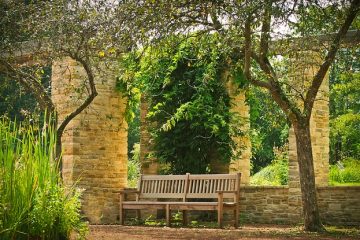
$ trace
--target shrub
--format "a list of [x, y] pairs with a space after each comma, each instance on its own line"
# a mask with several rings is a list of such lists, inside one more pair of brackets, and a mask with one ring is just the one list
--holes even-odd
[[45, 125], [42, 129], [34, 126], [25, 127], [4, 120], [0, 120], [0, 239], [65, 239], [69, 238], [72, 231], [78, 232], [80, 238], [84, 238], [87, 230], [87, 226], [82, 220], [80, 214], [80, 192], [74, 187], [70, 188], [63, 186], [56, 163], [54, 159], [55, 139], [56, 139], [55, 132], [49, 125]]
[[339, 183], [360, 183], [360, 161], [352, 158], [348, 158], [340, 162], [336, 163], [338, 164], [332, 165], [330, 167], [330, 183], [334, 184]]
[[131, 187], [136, 187], [139, 178], [140, 172], [140, 145], [139, 143], [135, 143], [133, 149], [131, 152], [132, 153], [132, 157], [128, 162], [128, 186]]
[[270, 165], [267, 166], [262, 169], [251, 177], [250, 182], [251, 185], [266, 185], [270, 186], [287, 185], [288, 183], [288, 163], [287, 146], [282, 147], [284, 148], [274, 148], [274, 152], [275, 158]]

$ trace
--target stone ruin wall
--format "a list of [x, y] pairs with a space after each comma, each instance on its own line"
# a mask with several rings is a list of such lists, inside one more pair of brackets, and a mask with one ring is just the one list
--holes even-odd
[[[120, 189], [127, 187], [127, 126], [123, 117], [126, 101], [115, 89], [115, 77], [111, 73], [103, 76], [97, 74], [96, 81], [99, 94], [89, 108], [74, 119], [68, 126], [63, 136], [63, 171], [65, 183], [71, 185], [77, 182], [78, 186], [84, 189], [83, 202], [83, 211], [91, 223], [116, 223], [118, 216], [118, 193]], [[337, 224], [360, 224], [360, 209], [357, 203], [360, 196], [360, 187], [327, 187], [328, 175], [328, 139], [329, 135], [328, 122], [329, 111], [327, 98], [328, 85], [326, 81], [322, 87], [321, 98], [326, 98], [316, 102], [311, 122], [311, 126], [319, 207], [323, 219], [326, 223]], [[301, 223], [301, 197], [296, 156], [296, 148], [293, 133], [290, 132], [289, 141], [289, 185], [280, 187], [246, 186], [241, 187], [241, 220], [248, 222], [273, 223]], [[79, 96], [74, 96], [71, 90], [82, 82], [84, 75], [82, 67], [77, 63], [68, 59], [52, 64], [52, 97], [60, 114], [60, 118], [64, 118], [78, 103]], [[231, 164], [228, 171], [238, 171], [243, 172], [242, 182], [248, 185], [250, 173], [250, 167], [251, 147], [249, 139], [237, 139], [245, 143], [246, 147], [240, 160]], [[237, 111], [242, 117], [249, 118], [248, 107], [245, 103], [245, 94], [241, 92], [234, 97], [233, 111]], [[141, 131], [141, 158], [143, 159], [150, 145], [149, 136], [143, 125]], [[142, 163], [142, 173], [147, 174], [157, 174], [158, 164], [152, 160]], [[147, 106], [143, 102], [141, 109], [141, 122], [144, 126]]]

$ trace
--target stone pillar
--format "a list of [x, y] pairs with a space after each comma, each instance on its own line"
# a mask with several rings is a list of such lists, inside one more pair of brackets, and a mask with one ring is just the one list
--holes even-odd
[[312, 148], [314, 162], [315, 178], [316, 186], [328, 186], [329, 180], [329, 143], [330, 139], [329, 136], [330, 132], [329, 123], [329, 80], [328, 73], [325, 77], [324, 81], [319, 90], [317, 98], [315, 102], [314, 107], [310, 121]]
[[249, 134], [250, 126], [250, 122], [249, 107], [244, 100], [246, 100], [245, 95], [245, 90], [241, 89], [234, 85], [233, 81], [228, 82], [228, 86], [229, 94], [232, 99], [231, 106], [231, 111], [238, 115], [240, 119], [240, 123], [242, 124], [241, 129], [245, 134], [244, 136], [240, 136], [235, 138], [234, 140], [240, 150], [240, 154], [238, 158], [230, 162], [229, 171], [230, 173], [237, 172], [241, 172], [241, 185], [249, 185], [250, 181], [250, 170], [251, 148], [251, 143]]
[[[328, 73], [325, 77], [317, 95], [315, 103], [313, 107], [312, 114], [310, 121], [310, 132], [311, 136], [316, 186], [328, 186], [329, 176], [329, 84]], [[293, 215], [288, 218], [291, 219], [295, 222], [297, 222], [301, 219], [302, 211], [301, 196], [299, 170], [297, 158], [295, 134], [293, 128], [289, 132], [289, 214]], [[313, 52], [306, 51], [299, 54], [299, 58], [295, 60], [294, 74], [293, 79], [298, 83], [306, 85], [309, 81], [316, 73], [320, 64], [320, 57]], [[294, 86], [297, 87], [304, 87], [302, 86]]]
[[288, 210], [289, 219], [290, 223], [299, 223], [302, 218], [302, 199], [300, 183], [299, 166], [297, 160], [296, 141], [293, 128], [289, 129], [289, 165], [288, 184], [289, 188], [288, 199], [288, 204], [289, 212]]
[[[84, 189], [82, 197], [82, 210], [90, 222], [95, 224], [104, 223], [115, 223], [118, 215], [119, 190], [127, 186], [127, 125], [124, 118], [124, 114], [127, 99], [115, 90], [115, 71], [108, 71], [103, 74], [97, 73], [95, 78], [98, 95], [89, 107], [71, 121], [67, 127], [62, 137], [63, 149], [63, 176], [65, 184], [70, 185], [74, 184], [78, 187]], [[66, 57], [61, 61], [54, 62], [52, 68], [52, 98], [58, 112], [60, 122], [84, 100], [87, 95], [87, 91], [85, 86], [86, 76], [85, 72], [80, 64]]]
[[156, 159], [148, 155], [151, 153], [151, 149], [150, 134], [148, 131], [149, 122], [146, 119], [146, 118], [148, 111], [148, 105], [146, 97], [143, 95], [141, 96], [140, 115], [140, 153], [141, 173], [144, 174], [150, 174], [154, 175], [158, 174], [159, 168], [159, 164]]

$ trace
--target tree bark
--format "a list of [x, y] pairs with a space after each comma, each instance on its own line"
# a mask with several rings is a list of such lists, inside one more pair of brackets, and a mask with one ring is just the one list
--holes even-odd
[[317, 200], [313, 159], [311, 139], [310, 132], [310, 122], [308, 118], [300, 118], [293, 124], [295, 135], [297, 147], [297, 155], [299, 167], [300, 182], [301, 188], [303, 206], [304, 222], [305, 231], [312, 231], [317, 232], [325, 230], [321, 222]]

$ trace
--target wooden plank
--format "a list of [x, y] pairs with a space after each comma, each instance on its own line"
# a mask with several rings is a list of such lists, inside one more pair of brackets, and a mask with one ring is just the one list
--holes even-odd
[[164, 184], [163, 193], [167, 193], [168, 181], [166, 180], [164, 180]]
[[186, 179], [186, 175], [143, 175], [143, 180], [168, 180], [181, 179], [185, 180]]
[[199, 183], [199, 187], [198, 192], [201, 193], [203, 192], [203, 185], [204, 181], [205, 180], [201, 179], [197, 181], [199, 181], [198, 185]]
[[158, 186], [159, 180], [155, 180], [155, 188], [154, 192], [156, 193], [160, 192], [158, 190]]
[[190, 183], [189, 176], [191, 174], [187, 173], [186, 172], [186, 176], [185, 174], [186, 178], [184, 183], [185, 185], [184, 184], [184, 189], [183, 202], [187, 201], [186, 200], [186, 197], [189, 191], [189, 181]]
[[129, 209], [140, 210], [144, 210], [144, 209], [148, 210], [152, 210], [165, 209], [165, 206], [167, 206], [162, 204], [160, 205], [151, 205], [146, 204], [142, 205], [124, 205], [123, 207], [124, 211], [126, 209], [131, 210]]
[[210, 181], [212, 180], [208, 180], [207, 182], [207, 186], [206, 193], [210, 193]]
[[236, 179], [236, 174], [210, 174], [194, 175], [190, 174], [189, 179], [220, 179]]
[[173, 186], [172, 193], [176, 193], [180, 191], [178, 191], [178, 187], [179, 181], [178, 180], [174, 180]]
[[160, 188], [158, 193], [163, 193], [164, 181], [162, 180], [160, 180], [161, 184], [160, 183]]
[[143, 193], [145, 194], [140, 194], [140, 198], [143, 199], [148, 199], [155, 198], [153, 199], [160, 198], [158, 199], [165, 198], [175, 198], [173, 199], [183, 198], [184, 196], [184, 194], [182, 193]]
[[218, 207], [217, 206], [209, 205], [170, 205], [170, 209], [175, 210], [217, 210]]

